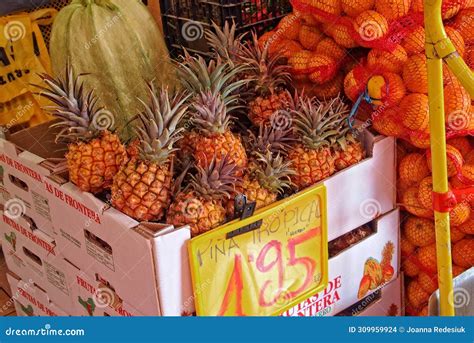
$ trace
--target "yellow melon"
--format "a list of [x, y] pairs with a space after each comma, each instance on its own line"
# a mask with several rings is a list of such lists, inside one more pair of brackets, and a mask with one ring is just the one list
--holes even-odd
[[383, 105], [387, 107], [398, 105], [406, 93], [406, 88], [402, 79], [398, 74], [390, 72], [385, 72], [380, 75], [375, 75], [370, 78], [367, 85], [368, 89], [369, 96], [370, 96], [374, 105], [378, 106]]

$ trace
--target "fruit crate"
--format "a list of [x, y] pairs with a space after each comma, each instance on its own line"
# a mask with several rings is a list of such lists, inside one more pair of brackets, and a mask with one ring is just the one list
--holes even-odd
[[291, 12], [290, 0], [219, 0], [215, 1], [195, 0], [160, 0], [164, 33], [167, 44], [172, 56], [178, 56], [184, 48], [191, 52], [206, 55], [210, 51], [203, 31], [211, 26], [212, 21], [223, 27], [226, 21], [236, 23], [238, 33], [254, 30], [259, 34], [272, 29], [282, 17]]

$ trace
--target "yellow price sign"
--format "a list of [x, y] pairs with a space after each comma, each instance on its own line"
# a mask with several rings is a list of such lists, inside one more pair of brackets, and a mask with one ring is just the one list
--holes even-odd
[[326, 287], [328, 262], [326, 212], [326, 190], [324, 186], [318, 186], [281, 201], [249, 218], [227, 224], [191, 240], [188, 247], [190, 259], [197, 315], [210, 316], [259, 316], [278, 315]]

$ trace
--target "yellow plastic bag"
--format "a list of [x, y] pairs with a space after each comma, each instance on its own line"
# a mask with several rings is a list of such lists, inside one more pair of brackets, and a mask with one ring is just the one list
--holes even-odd
[[40, 84], [42, 81], [38, 74], [51, 73], [51, 64], [47, 48], [38, 25], [50, 25], [57, 11], [53, 9], [44, 9], [31, 13], [22, 13], [10, 16], [0, 17], [0, 125], [8, 128], [29, 122], [30, 125], [35, 125], [50, 119], [40, 108], [46, 104], [44, 99], [31, 93], [35, 91], [33, 84]]

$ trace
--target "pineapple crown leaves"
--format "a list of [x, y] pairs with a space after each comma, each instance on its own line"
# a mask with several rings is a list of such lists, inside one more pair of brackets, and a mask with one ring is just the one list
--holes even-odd
[[245, 79], [237, 80], [237, 75], [241, 74], [249, 67], [245, 64], [233, 67], [228, 62], [224, 62], [219, 58], [216, 60], [210, 60], [208, 64], [201, 56], [194, 57], [185, 51], [183, 62], [180, 63], [178, 70], [180, 79], [184, 88], [195, 95], [208, 90], [216, 94], [220, 94], [229, 113], [241, 107], [239, 92], [249, 81]]
[[346, 108], [341, 106], [341, 104], [336, 98], [326, 102], [321, 102], [314, 98], [302, 98], [299, 105], [300, 109], [293, 112], [294, 116], [293, 123], [294, 129], [298, 137], [302, 143], [311, 149], [317, 149], [333, 146], [340, 134], [341, 117], [344, 115]]
[[262, 154], [269, 152], [285, 155], [294, 141], [292, 134], [292, 130], [290, 127], [281, 129], [269, 124], [261, 124], [257, 135], [251, 130], [248, 131], [248, 140], [246, 140], [249, 149], [247, 150]]
[[227, 20], [222, 28], [214, 22], [212, 22], [212, 29], [205, 29], [205, 36], [213, 52], [213, 59], [218, 59], [219, 58], [233, 66], [238, 63], [237, 59], [241, 52], [244, 36], [245, 38], [246, 33], [236, 35], [236, 25], [233, 20], [231, 26]]
[[196, 165], [197, 175], [192, 175], [189, 187], [201, 196], [208, 200], [215, 200], [230, 199], [231, 195], [235, 192], [235, 188], [241, 184], [241, 180], [237, 176], [241, 169], [236, 164], [232, 162], [228, 155], [223, 155], [219, 160], [215, 156], [206, 168]]
[[171, 96], [167, 88], [161, 88], [158, 92], [152, 83], [148, 83], [149, 97], [149, 104], [140, 99], [144, 107], [144, 111], [138, 114], [139, 124], [135, 128], [137, 136], [140, 141], [140, 156], [143, 160], [155, 162], [163, 162], [167, 161], [171, 153], [178, 150], [172, 146], [182, 137], [181, 132], [185, 129], [181, 127], [181, 122], [186, 113], [188, 106], [186, 102], [190, 96], [182, 93], [177, 93]]
[[252, 31], [252, 39], [248, 41], [242, 46], [240, 59], [241, 59], [243, 63], [248, 63], [250, 67], [248, 72], [250, 79], [249, 87], [257, 94], [265, 94], [272, 93], [278, 88], [291, 83], [290, 65], [282, 63], [282, 55], [279, 53], [269, 54], [268, 45], [262, 48], [259, 44], [257, 34]]
[[[100, 115], [106, 113], [103, 107], [98, 106], [99, 98], [95, 95], [93, 90], [86, 92], [84, 88], [84, 83], [79, 81], [79, 78], [86, 74], [81, 74], [76, 77], [70, 64], [67, 62], [64, 76], [55, 78], [47, 74], [40, 75], [46, 85], [32, 85], [41, 90], [37, 94], [53, 102], [55, 105], [42, 107], [45, 111], [60, 119], [60, 121], [52, 126], [63, 128], [56, 137], [56, 141], [64, 141], [68, 143], [73, 143], [79, 141], [87, 141], [97, 137], [105, 127], [101, 127], [100, 122]], [[109, 113], [109, 118], [113, 123], [113, 116]]]
[[191, 124], [204, 134], [215, 133], [222, 134], [227, 130], [233, 118], [228, 114], [227, 109], [220, 95], [209, 91], [203, 91], [195, 97], [192, 107], [194, 111]]
[[357, 133], [358, 131], [350, 127], [349, 123], [348, 118], [350, 114], [350, 110], [349, 106], [345, 103], [340, 95], [338, 96], [325, 103], [331, 105], [331, 112], [340, 115], [335, 118], [335, 126], [337, 130], [337, 135], [333, 137], [332, 142], [339, 148], [344, 151], [348, 149], [348, 144], [357, 142]]
[[260, 185], [273, 193], [282, 194], [285, 189], [291, 189], [293, 185], [290, 176], [295, 174], [295, 172], [291, 167], [292, 161], [284, 162], [283, 157], [278, 153], [276, 155], [269, 151], [264, 154], [256, 152], [257, 160], [252, 173], [257, 179]]
[[392, 262], [391, 261], [395, 248], [393, 242], [389, 241], [385, 244], [385, 245], [382, 252], [382, 258], [381, 265], [383, 266], [388, 265]]

